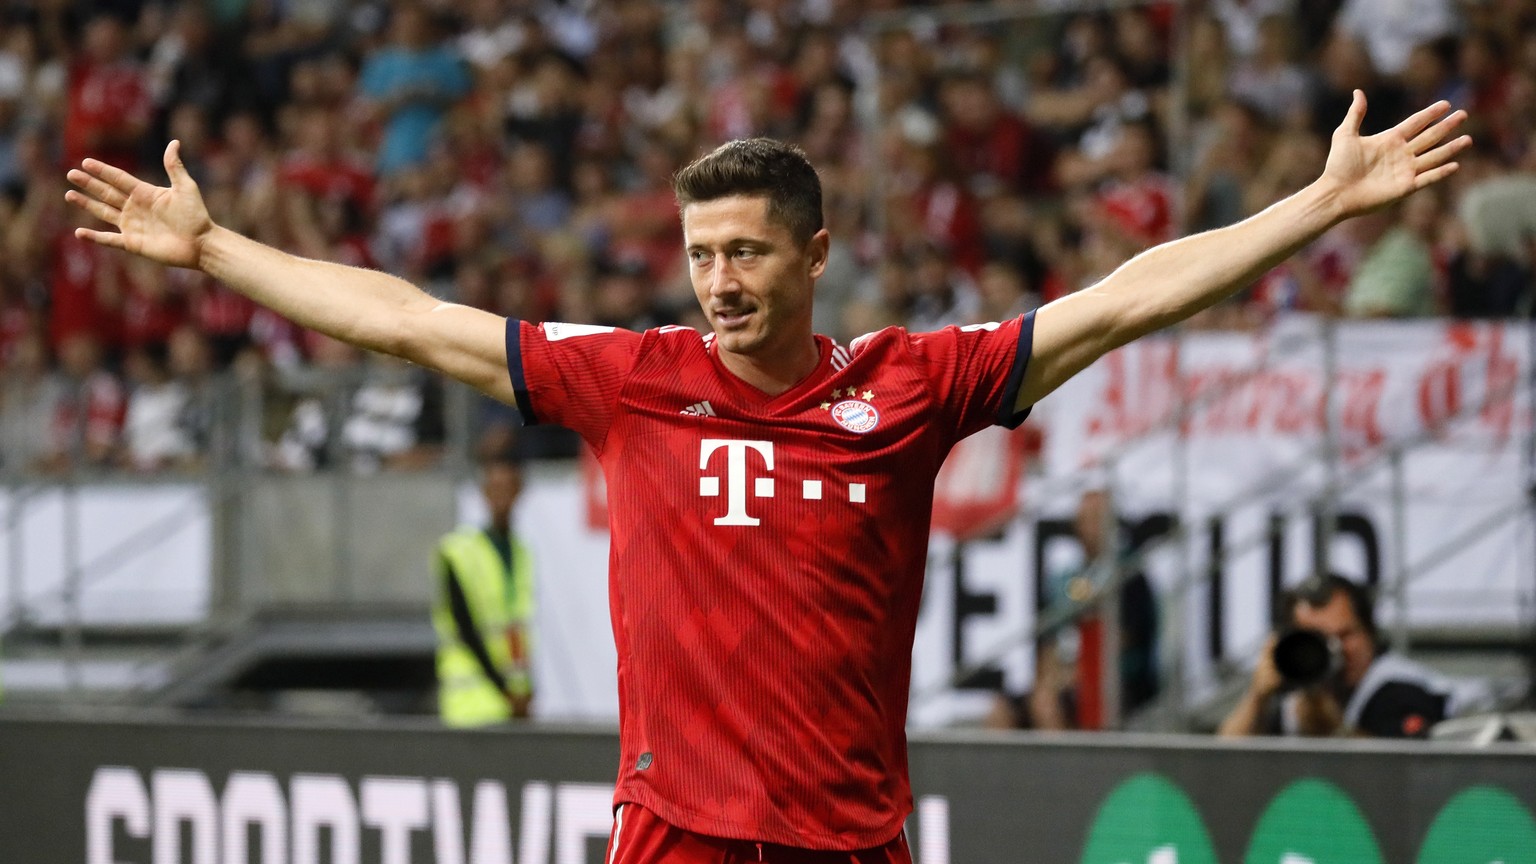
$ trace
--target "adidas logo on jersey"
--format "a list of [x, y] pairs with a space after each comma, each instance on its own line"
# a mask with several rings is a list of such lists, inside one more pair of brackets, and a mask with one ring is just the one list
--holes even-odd
[[695, 403], [679, 412], [684, 415], [713, 417], [717, 416], [709, 401], [705, 400]]

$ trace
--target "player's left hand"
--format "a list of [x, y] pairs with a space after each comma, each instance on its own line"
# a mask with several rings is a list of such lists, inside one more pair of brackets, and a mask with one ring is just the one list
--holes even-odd
[[1454, 173], [1460, 165], [1453, 158], [1471, 144], [1470, 136], [1450, 137], [1468, 116], [1464, 110], [1451, 111], [1449, 102], [1437, 102], [1413, 114], [1392, 128], [1372, 136], [1361, 136], [1360, 130], [1366, 109], [1366, 99], [1362, 91], [1354, 90], [1352, 105], [1334, 135], [1321, 181], [1330, 184], [1342, 217], [1347, 218], [1380, 209]]

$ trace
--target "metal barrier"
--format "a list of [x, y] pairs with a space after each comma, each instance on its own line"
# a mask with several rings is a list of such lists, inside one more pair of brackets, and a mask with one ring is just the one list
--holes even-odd
[[[425, 607], [430, 597], [425, 561], [434, 539], [455, 522], [457, 487], [468, 474], [477, 418], [471, 391], [454, 383], [431, 384], [443, 392], [418, 418], [441, 431], [429, 449], [412, 454], [402, 469], [390, 469], [376, 440], [400, 432], [387, 426], [390, 399], [409, 401], [424, 372], [381, 360], [378, 365], [256, 378], [225, 374], [206, 385], [206, 437], [197, 468], [150, 474], [73, 463], [63, 474], [33, 474], [24, 465], [0, 464], [0, 632], [16, 654], [40, 658], [42, 686], [88, 699], [109, 691], [152, 689], [164, 684], [162, 671], [239, 628], [262, 610], [325, 607]], [[98, 676], [104, 653], [117, 673]]]

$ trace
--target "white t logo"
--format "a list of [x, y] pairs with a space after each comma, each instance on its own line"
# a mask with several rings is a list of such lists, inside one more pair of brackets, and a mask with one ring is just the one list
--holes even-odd
[[[774, 466], [772, 442], [723, 439], [702, 439], [701, 444], [700, 469], [707, 471], [711, 455], [723, 446], [726, 450], [727, 462], [726, 480], [727, 514], [714, 520], [715, 525], [757, 526], [761, 520], [749, 516], [746, 511], [747, 452], [752, 449], [762, 457], [767, 471], [772, 471]], [[700, 478], [700, 495], [706, 497], [718, 496], [720, 492], [720, 477], [707, 475]], [[768, 477], [758, 477], [754, 484], [754, 497], [774, 497], [773, 480]]]

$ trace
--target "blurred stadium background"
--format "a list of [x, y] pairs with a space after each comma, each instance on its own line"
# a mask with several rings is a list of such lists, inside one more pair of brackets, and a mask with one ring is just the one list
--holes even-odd
[[[295, 253], [389, 270], [443, 297], [515, 317], [631, 326], [703, 325], [687, 285], [669, 174], [724, 139], [765, 134], [798, 142], [821, 171], [835, 254], [819, 287], [817, 329], [842, 340], [892, 323], [917, 329], [1000, 320], [1085, 286], [1146, 246], [1252, 214], [1316, 177], [1353, 87], [1369, 94], [1368, 132], [1441, 97], [1467, 109], [1476, 145], [1451, 181], [1394, 209], [1345, 224], [1183, 329], [1122, 349], [1041, 404], [1022, 433], [977, 435], [955, 452], [942, 478], [913, 671], [914, 844], [920, 861], [1536, 861], [1536, 766], [1528, 740], [1536, 639], [1533, 267], [1536, 230], [1536, 4], [1527, 0], [1222, 0], [1000, 3], [821, 0], [183, 0], [11, 0], [0, 11], [0, 689], [0, 861], [246, 861], [480, 861], [600, 861], [617, 705], [606, 605], [602, 478], [563, 429], [517, 427], [514, 411], [408, 367], [301, 330], [198, 274], [144, 265], [73, 239], [63, 169], [89, 154], [161, 180], [160, 151], [175, 136], [218, 222]], [[1246, 684], [1285, 589], [1324, 568], [1371, 584], [1390, 643], [1465, 688], [1471, 715], [1427, 743], [1204, 741]], [[516, 518], [538, 570], [534, 720], [492, 733], [443, 732], [434, 721], [431, 547], [445, 530], [480, 517], [475, 462], [509, 449], [525, 460], [528, 483]], [[1001, 731], [1050, 665], [1050, 685], [1072, 693], [1076, 733]], [[1116, 661], [1127, 583], [1144, 580], [1152, 631], [1139, 672]], [[1085, 519], [1115, 540], [1084, 552]]]

